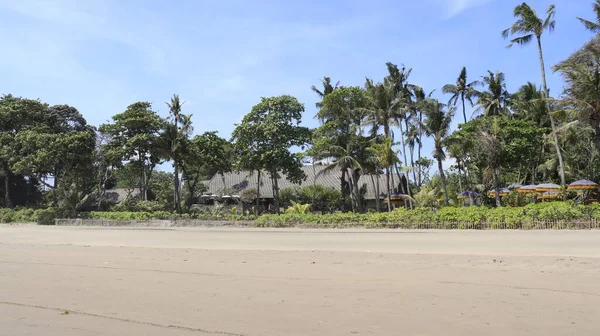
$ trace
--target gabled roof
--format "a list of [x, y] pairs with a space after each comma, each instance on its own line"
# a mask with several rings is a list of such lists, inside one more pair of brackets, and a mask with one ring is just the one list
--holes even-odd
[[[257, 172], [242, 171], [240, 172], [232, 172], [222, 175], [218, 174], [214, 175], [208, 184], [208, 191], [204, 194], [218, 194], [225, 190], [235, 190], [238, 194], [247, 189], [256, 189], [257, 185]], [[315, 184], [339, 190], [341, 182], [340, 181], [342, 173], [338, 170], [334, 170], [324, 171], [326, 166], [320, 165], [313, 166], [303, 166], [302, 169], [307, 177], [301, 184], [293, 184], [283, 175], [279, 179], [278, 183], [280, 190], [283, 189], [296, 186], [306, 186]], [[376, 189], [373, 184], [376, 186], [379, 180], [379, 186], [380, 198], [383, 199], [386, 192], [386, 180], [385, 175], [381, 174], [377, 179], [377, 175], [362, 175], [359, 180], [359, 189], [366, 185], [367, 191], [364, 198], [369, 199], [375, 199]], [[261, 198], [273, 198], [272, 183], [268, 173], [263, 171], [261, 175], [261, 181], [260, 192]], [[400, 180], [399, 175], [394, 174], [393, 180], [397, 186]]]

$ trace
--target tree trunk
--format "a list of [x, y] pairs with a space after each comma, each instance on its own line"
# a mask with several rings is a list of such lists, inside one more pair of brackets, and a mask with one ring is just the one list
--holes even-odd
[[259, 213], [260, 203], [260, 191], [261, 175], [261, 171], [259, 170], [257, 170], [257, 192], [256, 205], [255, 214], [257, 217]]
[[501, 203], [499, 190], [498, 171], [495, 167], [493, 170], [493, 180], [495, 191], [495, 197], [496, 205], [497, 207], [501, 207]]
[[374, 192], [376, 195], [375, 194], [376, 211], [379, 212], [379, 200], [378, 185], [377, 187], [375, 183], [375, 179], [373, 175], [374, 174], [370, 174], [370, 176]]
[[280, 213], [279, 195], [278, 184], [278, 180], [277, 173], [273, 174], [271, 174], [272, 184], [273, 196], [275, 212], [278, 216]]
[[[559, 170], [561, 181], [562, 186], [566, 191], [565, 169], [563, 159], [558, 140], [558, 136], [556, 133], [556, 127], [554, 119], [549, 102], [546, 101], [547, 112], [548, 112], [551, 125], [552, 132], [558, 159], [559, 163]], [[542, 76], [542, 80], [544, 91], [545, 98], [550, 98], [549, 91], [547, 84], [545, 71], [545, 67], [541, 42], [541, 37], [537, 36], [538, 49], [541, 68]], [[566, 199], [566, 192], [564, 196]]]
[[380, 188], [380, 175], [381, 174], [377, 173], [376, 178], [377, 182], [375, 191], [376, 189], [377, 198], [376, 196], [377, 206], [377, 211], [379, 212], [381, 211]]
[[457, 161], [457, 166], [459, 182], [459, 189], [462, 193], [463, 188], [462, 187], [462, 177], [460, 161], [458, 159]]
[[[419, 111], [419, 134], [418, 153], [418, 160], [419, 164], [421, 160], [422, 137], [423, 132], [422, 127], [422, 113], [423, 112]], [[422, 184], [421, 167], [420, 169], [420, 166], [417, 172], [418, 180], [418, 186], [419, 188], [423, 185]]]
[[449, 204], [447, 192], [446, 183], [446, 179], [444, 171], [442, 165], [442, 160], [438, 157], [437, 159], [436, 157], [438, 164], [438, 168], [441, 180], [443, 190], [444, 202], [447, 207]]
[[342, 207], [346, 208], [345, 207], [346, 203], [346, 178], [345, 180], [346, 173], [346, 169], [342, 169], [341, 172], [340, 185], [341, 193]]
[[462, 104], [463, 113], [464, 121], [465, 125], [467, 123], [466, 112], [465, 102], [465, 98], [464, 94], [461, 94]]
[[[595, 142], [596, 148], [600, 154], [600, 123], [596, 122], [594, 126], [595, 132]], [[593, 157], [593, 155], [590, 155], [590, 157]], [[588, 168], [591, 168], [591, 164], [590, 167]]]
[[10, 175], [9, 171], [5, 167], [4, 182], [4, 206], [7, 208], [12, 208], [13, 206], [10, 195]]
[[390, 180], [390, 170], [388, 166], [386, 169], [386, 182], [387, 192], [387, 196], [388, 212], [391, 212], [391, 199]]
[[414, 158], [414, 147], [412, 146], [408, 149], [410, 149], [410, 153], [411, 167], [413, 176], [413, 180], [418, 187], [418, 185], [417, 178], [415, 169]]
[[177, 213], [181, 214], [181, 208], [180, 193], [179, 172], [179, 166], [175, 159], [174, 161], [174, 202], [175, 207], [174, 207], [177, 212]]

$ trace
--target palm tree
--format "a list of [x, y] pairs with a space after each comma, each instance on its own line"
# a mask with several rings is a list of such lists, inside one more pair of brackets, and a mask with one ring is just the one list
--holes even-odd
[[454, 115], [455, 108], [454, 106], [448, 107], [444, 104], [440, 103], [437, 99], [428, 99], [424, 107], [424, 112], [427, 118], [424, 123], [424, 130], [427, 135], [433, 137], [434, 145], [433, 157], [438, 161], [438, 169], [441, 179], [444, 196], [444, 201], [447, 206], [448, 204], [448, 196], [446, 186], [446, 179], [442, 164], [442, 161], [446, 158], [444, 150], [444, 140], [448, 135], [452, 119]]
[[391, 193], [390, 182], [390, 173], [389, 171], [391, 166], [398, 161], [398, 159], [392, 148], [393, 142], [392, 138], [387, 136], [379, 143], [375, 143], [371, 145], [368, 149], [382, 166], [386, 168], [386, 180], [388, 211], [392, 211], [390, 197]]
[[174, 170], [174, 200], [175, 210], [179, 213], [181, 213], [180, 190], [179, 165], [179, 157], [175, 157], [175, 150], [179, 149], [178, 138], [182, 136], [188, 137], [187, 136], [191, 122], [180, 129], [178, 124], [183, 122], [185, 117], [181, 112], [183, 106], [185, 102], [181, 102], [178, 95], [174, 94], [170, 101], [165, 103], [169, 109], [169, 113], [174, 125], [174, 130], [177, 134], [175, 136], [174, 142], [172, 142], [171, 148]]
[[[549, 99], [550, 97], [546, 79], [545, 67], [541, 39], [543, 32], [547, 30], [551, 33], [555, 27], [555, 5], [550, 5], [546, 12], [546, 18], [542, 20], [530, 6], [523, 2], [521, 5], [516, 6], [513, 12], [515, 18], [517, 19], [510, 28], [506, 29], [502, 32], [502, 37], [507, 38], [511, 35], [519, 35], [510, 41], [509, 48], [514, 44], [524, 46], [530, 43], [535, 36], [537, 42], [542, 78], [542, 82], [545, 98]], [[561, 179], [561, 183], [564, 189], [566, 184], [565, 177], [565, 169], [562, 155], [559, 144], [558, 137], [556, 133], [556, 127], [552, 112], [548, 102], [547, 109], [551, 125], [557, 156], [559, 163], [559, 171]]]
[[515, 111], [517, 117], [534, 121], [537, 124], [542, 127], [549, 126], [548, 114], [546, 109], [547, 105], [544, 99], [543, 91], [537, 87], [534, 83], [529, 82], [521, 87], [516, 93], [511, 96], [511, 105]]
[[580, 63], [575, 60], [569, 59], [556, 66], [556, 71], [561, 71], [567, 85], [565, 92], [565, 97], [562, 102], [572, 109], [565, 111], [576, 115], [577, 120], [586, 120], [595, 131], [595, 141], [598, 152], [600, 153], [600, 47], [593, 43], [589, 43], [585, 48], [594, 61], [590, 63]]
[[414, 183], [417, 183], [416, 168], [415, 170], [414, 151], [416, 145], [421, 146], [421, 141], [419, 131], [419, 126], [415, 125], [415, 123], [411, 123], [408, 128], [406, 132], [407, 141], [410, 154], [410, 162], [411, 168], [413, 175], [413, 179]]
[[596, 22], [594, 22], [581, 18], [578, 17], [578, 20], [583, 23], [586, 28], [591, 31], [595, 33], [599, 33], [600, 31], [600, 0], [596, 0], [593, 4], [593, 11], [595, 12], [596, 16]]
[[452, 94], [448, 104], [456, 106], [460, 98], [463, 111], [464, 123], [467, 123], [465, 100], [469, 101], [472, 107], [473, 105], [473, 98], [477, 97], [478, 91], [474, 88], [483, 84], [479, 81], [474, 81], [467, 84], [467, 72], [466, 67], [463, 67], [459, 76], [457, 79], [456, 84], [448, 84], [443, 87], [442, 92], [446, 94]]
[[[319, 89], [314, 85], [311, 86], [311, 90], [318, 94], [320, 98], [323, 98], [335, 90], [339, 88], [339, 81], [334, 85], [332, 85], [330, 77], [325, 76], [324, 78], [320, 80], [322, 84], [323, 88], [322, 90]], [[316, 105], [317, 109], [322, 107], [322, 103], [317, 101]]]
[[356, 157], [354, 157], [352, 152], [351, 143], [349, 142], [346, 148], [336, 145], [331, 145], [322, 155], [325, 157], [333, 157], [336, 159], [317, 174], [320, 175], [334, 170], [338, 170], [342, 171], [342, 175], [346, 175], [349, 177], [352, 201], [352, 208], [358, 210], [358, 212], [362, 212], [362, 208], [359, 196], [358, 179], [360, 175], [356, 173], [361, 170], [362, 166]]
[[483, 82], [486, 87], [486, 91], [480, 92], [478, 96], [477, 105], [479, 105], [478, 110], [483, 109], [485, 116], [508, 115], [510, 112], [508, 108], [508, 104], [510, 95], [506, 89], [505, 78], [504, 74], [501, 72], [494, 73], [488, 70], [488, 76], [483, 77]]

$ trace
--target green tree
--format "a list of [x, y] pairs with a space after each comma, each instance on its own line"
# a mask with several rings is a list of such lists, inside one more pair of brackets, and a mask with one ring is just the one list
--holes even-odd
[[433, 157], [438, 161], [438, 171], [441, 179], [442, 187], [444, 194], [444, 199], [445, 205], [448, 205], [448, 195], [446, 187], [446, 179], [442, 164], [442, 162], [446, 157], [444, 150], [444, 140], [449, 134], [450, 125], [454, 115], [455, 107], [448, 107], [435, 99], [428, 99], [428, 100], [424, 107], [424, 112], [426, 116], [426, 119], [424, 123], [424, 130], [427, 135], [433, 138], [434, 146]]
[[478, 109], [482, 109], [484, 112], [484, 116], [489, 116], [506, 115], [510, 114], [508, 107], [510, 95], [506, 89], [505, 78], [504, 74], [500, 72], [494, 73], [488, 70], [488, 76], [483, 77], [483, 82], [486, 88], [486, 91], [480, 92], [478, 96], [477, 105], [479, 105]]
[[[565, 92], [562, 103], [566, 106], [565, 110], [578, 119], [587, 123], [595, 130], [595, 141], [597, 150], [600, 154], [600, 42], [600, 37], [595, 40], [588, 43], [578, 52], [556, 66], [556, 71], [560, 71], [566, 83]], [[583, 52], [585, 55], [585, 61], [581, 61]]]
[[[514, 44], [523, 46], [527, 45], [535, 38], [537, 43], [539, 60], [541, 69], [542, 83], [545, 98], [550, 98], [550, 92], [547, 85], [542, 45], [541, 39], [543, 34], [547, 29], [551, 33], [555, 27], [555, 5], [550, 5], [546, 12], [545, 19], [540, 18], [532, 8], [524, 2], [513, 9], [513, 14], [516, 20], [510, 28], [506, 29], [502, 32], [502, 37], [507, 38], [511, 35], [518, 35], [510, 41], [509, 48]], [[562, 186], [566, 188], [565, 169], [563, 159], [559, 144], [557, 132], [556, 134], [557, 127], [549, 105], [548, 104], [547, 109], [550, 121], [555, 148], [559, 165], [559, 170]]]
[[456, 106], [460, 98], [463, 112], [464, 122], [465, 124], [467, 122], [465, 101], [468, 101], [473, 107], [473, 98], [477, 98], [478, 92], [476, 89], [477, 86], [481, 86], [483, 83], [479, 81], [474, 81], [469, 83], [467, 79], [467, 71], [466, 67], [463, 67], [459, 76], [456, 81], [456, 84], [449, 84], [445, 85], [442, 89], [443, 93], [452, 95], [449, 101], [449, 105], [453, 105]]
[[595, 33], [599, 33], [600, 31], [600, 0], [596, 0], [593, 4], [593, 12], [594, 10], [596, 16], [596, 20], [595, 22], [591, 21], [578, 17], [578, 20], [583, 23], [586, 28], [587, 29]]
[[310, 139], [310, 129], [300, 126], [304, 106], [291, 96], [285, 95], [280, 97], [262, 98], [261, 102], [253, 107], [251, 112], [244, 116], [241, 123], [236, 127], [233, 133], [233, 138], [238, 168], [255, 171], [264, 169], [268, 172], [272, 181], [275, 207], [277, 213], [279, 213], [279, 192], [278, 179], [281, 173], [285, 174], [291, 182], [301, 182], [305, 177], [301, 167], [301, 157], [290, 152], [290, 148], [295, 146], [302, 147], [306, 145]]
[[112, 159], [130, 163], [136, 171], [138, 175], [138, 187], [141, 200], [147, 200], [148, 184], [155, 168], [162, 160], [163, 152], [160, 139], [160, 135], [165, 126], [164, 122], [151, 108], [151, 104], [147, 102], [138, 102], [128, 106], [128, 108], [122, 113], [112, 116], [113, 124], [104, 124], [100, 126], [100, 132], [110, 136], [110, 142], [105, 146]]
[[[321, 82], [323, 89], [319, 89], [314, 85], [311, 86], [311, 90], [316, 93], [322, 99], [326, 96], [339, 88], [339, 81], [334, 84], [336, 85], [332, 85], [331, 78], [326, 76], [321, 80]], [[317, 108], [321, 108], [323, 106], [322, 102], [317, 102], [316, 105]]]
[[500, 125], [496, 116], [491, 119], [487, 119], [479, 133], [478, 140], [479, 143], [482, 147], [483, 152], [485, 155], [489, 171], [492, 177], [495, 194], [495, 200], [497, 208], [501, 206], [501, 202], [498, 190], [500, 189], [499, 178], [500, 170], [503, 146]]
[[[369, 141], [369, 140], [364, 141], [360, 126], [364, 123], [365, 117], [364, 105], [366, 107], [367, 99], [365, 91], [359, 87], [341, 87], [324, 96], [321, 103], [321, 107], [316, 116], [322, 124], [313, 133], [311, 153], [317, 160], [322, 159], [329, 159], [338, 160], [344, 151], [336, 150], [332, 150], [332, 148], [340, 148], [348, 151], [351, 156], [357, 159], [365, 157], [365, 149], [357, 145]], [[346, 204], [345, 200], [347, 196], [353, 193], [352, 189], [349, 184], [348, 167], [339, 167], [342, 173], [340, 179], [340, 190], [342, 194], [342, 204]]]

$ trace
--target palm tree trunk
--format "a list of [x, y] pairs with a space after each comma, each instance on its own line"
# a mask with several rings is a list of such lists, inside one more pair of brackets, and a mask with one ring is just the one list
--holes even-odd
[[496, 205], [497, 207], [501, 207], [501, 203], [499, 190], [498, 171], [495, 167], [493, 170], [493, 180], [495, 191], [495, 199]]
[[257, 170], [257, 193], [256, 204], [255, 215], [257, 215], [258, 217], [260, 205], [260, 194], [261, 176], [261, 171], [259, 170]]
[[388, 212], [391, 212], [391, 200], [390, 193], [391, 195], [390, 186], [390, 172], [389, 167], [387, 167], [386, 172], [386, 180], [387, 194]]
[[[559, 163], [559, 170], [561, 181], [562, 188], [566, 188], [565, 169], [563, 159], [558, 140], [558, 136], [556, 133], [556, 127], [554, 119], [549, 102], [546, 101], [547, 110], [551, 124], [551, 127], [556, 150]], [[537, 39], [539, 56], [541, 68], [542, 76], [542, 80], [544, 91], [545, 98], [550, 98], [549, 94], [549, 90], [547, 86], [545, 67], [541, 42], [541, 37], [538, 36]], [[566, 198], [566, 192], [564, 195]]]
[[459, 161], [457, 160], [458, 177], [459, 179], [459, 190], [461, 191], [463, 190], [462, 185], [462, 178], [461, 167]]
[[444, 202], [447, 207], [449, 204], [447, 192], [446, 183], [446, 179], [442, 164], [442, 160], [438, 157], [437, 159], [436, 157], [438, 164], [438, 168], [441, 180], [443, 190]]
[[179, 167], [178, 163], [174, 160], [174, 201], [175, 209], [177, 213], [181, 214], [180, 190], [179, 173]]
[[416, 173], [415, 169], [414, 156], [414, 146], [410, 146], [409, 149], [410, 149], [410, 153], [411, 167], [413, 176], [413, 180], [417, 185], [418, 186]]
[[465, 125], [467, 122], [466, 114], [465, 99], [464, 94], [465, 93], [461, 94], [462, 105], [464, 121]]
[[[418, 152], [417, 156], [418, 158], [417, 162], [419, 162], [420, 164], [421, 158], [422, 138], [423, 131], [422, 128], [422, 113], [423, 112], [419, 111], [419, 135]], [[418, 172], [417, 170], [418, 182], [418, 187], [420, 188], [422, 184], [421, 168], [419, 167]]]

